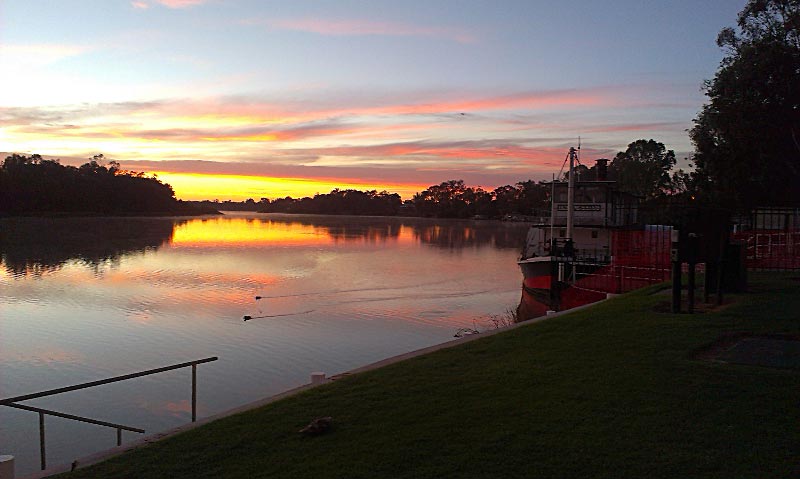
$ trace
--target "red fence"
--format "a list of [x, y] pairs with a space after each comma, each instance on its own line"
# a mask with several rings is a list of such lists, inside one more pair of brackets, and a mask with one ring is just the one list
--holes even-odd
[[577, 277], [573, 286], [562, 293], [561, 304], [564, 309], [590, 303], [605, 298], [606, 293], [622, 293], [669, 280], [671, 269], [670, 256], [672, 227], [658, 226], [644, 230], [614, 231], [612, 241], [612, 264], [600, 266], [588, 264], [578, 265]]
[[800, 269], [800, 231], [782, 231], [762, 229], [733, 233], [731, 239], [743, 242], [746, 250], [746, 261], [748, 269], [761, 270], [791, 270]]

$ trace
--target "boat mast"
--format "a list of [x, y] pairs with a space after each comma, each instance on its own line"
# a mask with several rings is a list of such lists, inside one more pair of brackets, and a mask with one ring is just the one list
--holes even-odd
[[551, 184], [551, 193], [550, 197], [551, 201], [550, 224], [550, 230], [549, 247], [550, 255], [555, 255], [555, 251], [554, 220], [556, 214], [555, 191], [555, 174], [553, 174]]
[[574, 201], [575, 183], [575, 164], [577, 153], [575, 148], [571, 147], [569, 151], [568, 195], [567, 214], [566, 236], [568, 240], [573, 240]]

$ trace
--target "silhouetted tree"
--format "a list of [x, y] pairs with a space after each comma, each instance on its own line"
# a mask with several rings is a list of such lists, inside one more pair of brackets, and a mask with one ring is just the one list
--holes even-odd
[[549, 210], [551, 187], [548, 183], [541, 181], [537, 183], [532, 180], [516, 183], [518, 191], [518, 206], [514, 212], [526, 215], [538, 215], [543, 210]]
[[180, 209], [172, 188], [153, 177], [148, 178], [142, 173], [122, 171], [117, 162], [111, 162], [106, 166], [99, 163], [104, 157], [99, 155], [77, 168], [60, 164], [58, 160], [46, 160], [36, 154], [29, 156], [14, 154], [5, 159], [0, 170], [0, 212], [13, 215], [50, 213], [117, 214], [150, 213], [178, 213]]
[[625, 152], [619, 152], [609, 166], [609, 179], [616, 180], [620, 190], [648, 199], [652, 199], [668, 193], [672, 189], [670, 171], [676, 163], [674, 151], [666, 149], [665, 144], [651, 140], [645, 140], [641, 139], [630, 143]]
[[750, 0], [738, 16], [738, 29], [726, 28], [720, 32], [716, 43], [727, 52], [714, 78], [705, 83], [705, 92], [709, 99], [695, 120], [690, 135], [695, 147], [694, 162], [697, 168], [690, 181], [696, 193], [711, 201], [744, 208], [764, 205], [797, 205], [800, 201], [800, 0]]
[[290, 197], [263, 202], [260, 211], [265, 212], [299, 213], [308, 214], [361, 215], [390, 216], [397, 215], [402, 204], [401, 197], [395, 193], [391, 194], [385, 191], [378, 192], [374, 190], [364, 192], [351, 189], [343, 190], [335, 189], [327, 194], [318, 194], [311, 198], [294, 199]]

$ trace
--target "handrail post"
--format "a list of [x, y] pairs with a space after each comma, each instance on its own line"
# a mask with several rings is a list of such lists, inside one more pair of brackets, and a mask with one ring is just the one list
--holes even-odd
[[196, 410], [197, 406], [196, 402], [197, 398], [196, 399], [197, 394], [196, 385], [196, 377], [197, 365], [192, 363], [192, 418], [192, 422], [196, 422]]
[[40, 443], [40, 454], [41, 470], [46, 470], [46, 461], [45, 438], [45, 427], [44, 416], [45, 416], [43, 412], [39, 412], [39, 421]]
[[[204, 359], [138, 372], [101, 380], [95, 381], [14, 397], [0, 399], [0, 405], [39, 413], [40, 453], [41, 469], [46, 470], [46, 458], [45, 415], [50, 415], [67, 419], [113, 428], [117, 430], [117, 446], [122, 446], [122, 431], [124, 430], [140, 433], [146, 433], [143, 429], [136, 428], [74, 415], [21, 404], [19, 402], [97, 386], [144, 376], [191, 366], [192, 370], [192, 422], [196, 422], [197, 412], [197, 365], [218, 360], [217, 356]], [[2, 463], [0, 469], [0, 475], [4, 475], [8, 465]], [[14, 456], [0, 456], [0, 458], [10, 457]]]

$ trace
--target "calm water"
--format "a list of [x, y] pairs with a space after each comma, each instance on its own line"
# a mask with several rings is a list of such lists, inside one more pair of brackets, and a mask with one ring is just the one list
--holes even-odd
[[[161, 218], [98, 219], [20, 219], [0, 221], [0, 398], [19, 395], [212, 356], [220, 361], [198, 366], [198, 416], [207, 416], [308, 382], [312, 370], [335, 374], [390, 356], [450, 340], [460, 327], [489, 328], [488, 314], [500, 314], [519, 302], [521, 276], [515, 262], [526, 232], [525, 225], [413, 219], [231, 214], [222, 217], [187, 219]], [[26, 402], [27, 404], [146, 429], [148, 434], [190, 422], [191, 369], [185, 369]], [[60, 464], [115, 445], [116, 430], [50, 417], [46, 418], [48, 465]], [[38, 469], [38, 415], [0, 406], [0, 454], [15, 454], [18, 474]], [[141, 435], [125, 432], [123, 441], [137, 440]]]

